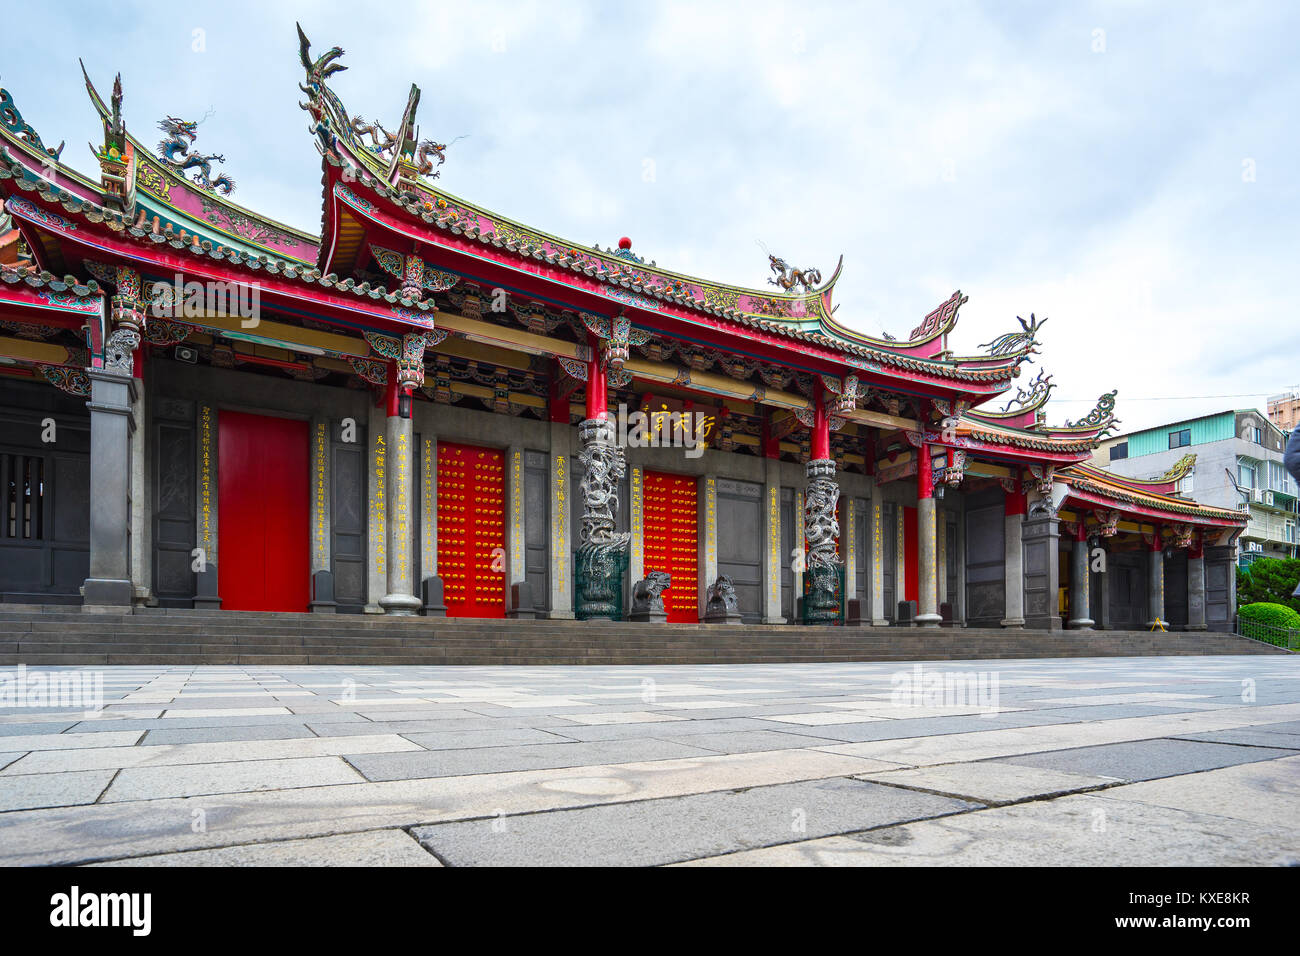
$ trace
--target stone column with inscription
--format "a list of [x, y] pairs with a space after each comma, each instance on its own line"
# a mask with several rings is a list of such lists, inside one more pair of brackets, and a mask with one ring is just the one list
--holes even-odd
[[381, 599], [387, 592], [387, 471], [388, 447], [386, 420], [383, 407], [371, 407], [369, 416], [368, 433], [370, 446], [368, 450], [368, 519], [367, 604], [364, 609], [366, 613], [383, 613]]
[[311, 446], [311, 465], [309, 494], [311, 530], [311, 567], [313, 587], [310, 608], [315, 613], [331, 613], [336, 608], [331, 568], [331, 518], [330, 451], [331, 445], [330, 424], [329, 419], [314, 415], [310, 422]]
[[423, 381], [423, 362], [424, 340], [420, 337], [418, 365], [403, 349], [403, 359], [390, 363], [386, 399], [386, 417], [385, 428], [388, 453], [386, 479], [387, 517], [387, 536], [386, 593], [379, 602], [385, 613], [404, 616], [415, 615], [423, 604], [414, 594], [412, 504], [414, 475], [413, 426], [411, 415], [412, 389]]
[[871, 625], [877, 627], [884, 627], [890, 625], [886, 614], [884, 596], [884, 578], [885, 548], [894, 543], [884, 541], [883, 520], [883, 505], [877, 489], [873, 489], [873, 494], [870, 504], [871, 525], [870, 532], [872, 556], [869, 589], [870, 609], [869, 613]]
[[936, 556], [937, 532], [936, 502], [933, 493], [933, 471], [929, 446], [923, 443], [918, 450], [917, 498], [918, 540], [918, 614], [916, 620], [919, 627], [938, 627], [942, 619], [937, 612], [937, 579], [938, 573]]
[[218, 454], [218, 411], [215, 405], [200, 401], [197, 406], [196, 473], [198, 477], [196, 500], [196, 539], [198, 552], [196, 565], [194, 609], [217, 610], [221, 604], [218, 586], [218, 515], [217, 472], [219, 467]]
[[703, 621], [706, 609], [708, 588], [718, 577], [717, 526], [717, 479], [713, 476], [705, 476], [698, 480], [697, 491], [698, 533], [697, 584], [698, 618]]
[[786, 620], [781, 611], [781, 557], [780, 461], [774, 458], [765, 458], [764, 492], [763, 597], [762, 624], [785, 624]]
[[549, 486], [550, 508], [550, 529], [549, 572], [550, 592], [548, 604], [548, 618], [572, 620], [575, 616], [573, 603], [572, 552], [570, 541], [571, 510], [570, 487], [572, 464], [572, 430], [566, 418], [565, 422], [551, 421], [550, 426]]

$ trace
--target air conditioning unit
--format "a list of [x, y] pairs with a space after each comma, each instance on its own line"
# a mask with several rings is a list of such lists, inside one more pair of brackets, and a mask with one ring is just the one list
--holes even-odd
[[1245, 550], [1248, 552], [1263, 552], [1263, 546], [1261, 542], [1256, 542], [1252, 541], [1250, 542], [1246, 542]]
[[1268, 506], [1274, 506], [1275, 502], [1274, 491], [1263, 491], [1263, 503]]
[[1263, 498], [1262, 490], [1258, 488], [1250, 488], [1251, 501], [1255, 503], [1261, 503]]

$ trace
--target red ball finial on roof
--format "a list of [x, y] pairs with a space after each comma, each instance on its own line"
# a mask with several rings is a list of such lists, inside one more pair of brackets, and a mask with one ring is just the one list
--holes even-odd
[[620, 239], [618, 244], [620, 249], [630, 250], [632, 243], [631, 239], [627, 237], [624, 237]]

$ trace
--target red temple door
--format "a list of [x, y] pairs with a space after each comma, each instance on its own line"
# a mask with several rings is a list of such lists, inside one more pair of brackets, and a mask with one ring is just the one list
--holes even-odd
[[675, 623], [696, 623], [700, 620], [698, 600], [698, 534], [697, 487], [696, 478], [646, 471], [643, 496], [644, 524], [643, 564], [645, 572], [666, 571], [672, 576], [672, 584], [664, 594], [664, 604], [668, 621]]
[[310, 599], [309, 518], [309, 441], [308, 422], [222, 410], [218, 419], [218, 584], [224, 610], [305, 611]]
[[437, 462], [437, 545], [438, 573], [444, 584], [444, 602], [450, 617], [503, 618], [505, 613], [505, 578], [506, 560], [504, 528], [505, 499], [503, 451], [473, 446], [439, 442]]

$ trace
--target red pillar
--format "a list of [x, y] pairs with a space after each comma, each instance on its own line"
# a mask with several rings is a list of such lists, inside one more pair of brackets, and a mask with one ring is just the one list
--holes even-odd
[[601, 364], [599, 341], [595, 336], [590, 336], [589, 343], [594, 357], [588, 364], [588, 378], [586, 392], [586, 420], [608, 418], [608, 403], [606, 373]]
[[933, 498], [933, 466], [929, 444], [922, 443], [918, 451], [917, 495], [918, 500]]
[[1017, 469], [1013, 474], [1012, 478], [1014, 490], [1005, 492], [1005, 513], [1008, 516], [1023, 515], [1027, 514], [1027, 497], [1023, 490], [1020, 473]]
[[397, 366], [395, 360], [389, 360], [387, 364], [385, 398], [386, 416], [391, 417], [396, 417], [400, 415], [400, 393], [397, 380]]
[[830, 459], [830, 438], [829, 419], [825, 407], [824, 394], [819, 382], [814, 407], [814, 418], [810, 446], [810, 460], [823, 460]]

